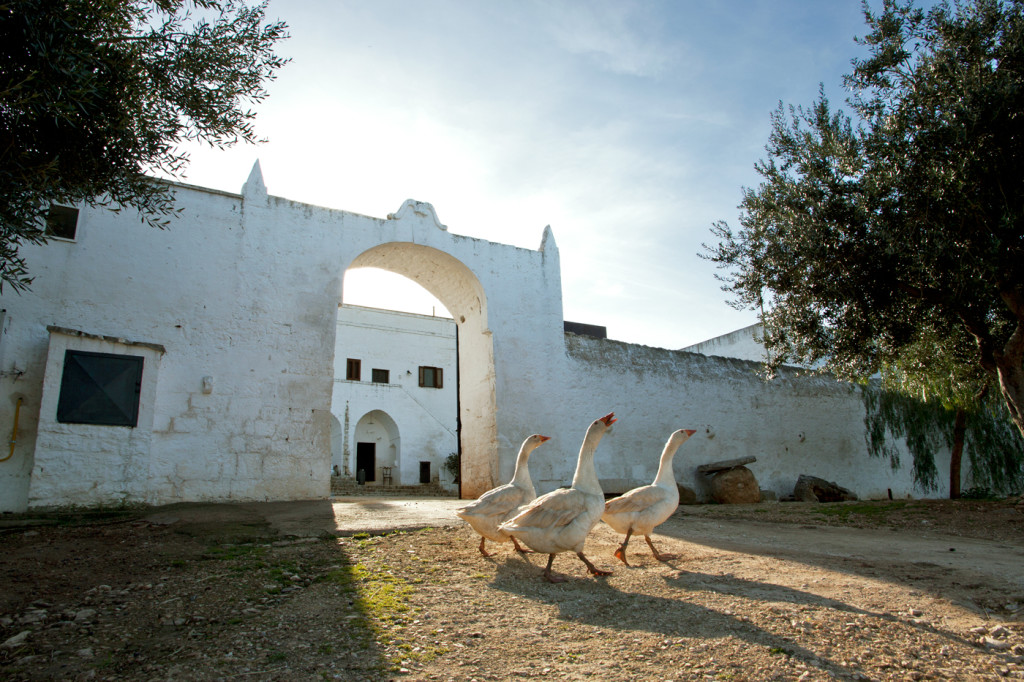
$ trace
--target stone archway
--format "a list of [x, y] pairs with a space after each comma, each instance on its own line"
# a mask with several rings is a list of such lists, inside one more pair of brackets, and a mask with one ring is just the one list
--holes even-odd
[[389, 242], [372, 247], [360, 254], [349, 264], [349, 268], [373, 267], [399, 274], [417, 283], [444, 304], [455, 320], [458, 332], [458, 351], [459, 439], [462, 458], [461, 493], [464, 498], [475, 498], [493, 487], [497, 471], [497, 427], [493, 341], [487, 320], [487, 299], [480, 281], [468, 267], [456, 258], [435, 248], [409, 242]]
[[397, 484], [400, 466], [401, 450], [399, 428], [390, 415], [381, 410], [373, 410], [359, 418], [354, 431], [355, 448], [351, 454], [352, 460], [350, 464], [353, 471], [360, 469], [359, 458], [359, 445], [364, 444], [373, 444], [374, 467], [365, 480], [369, 483], [379, 485], [385, 482], [379, 472], [386, 467], [390, 469], [394, 478], [391, 482]]

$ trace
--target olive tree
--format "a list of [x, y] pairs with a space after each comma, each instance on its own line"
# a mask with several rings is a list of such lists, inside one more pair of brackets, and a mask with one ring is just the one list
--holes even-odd
[[933, 334], [951, 334], [970, 341], [970, 353], [953, 361], [976, 365], [998, 391], [1016, 429], [1024, 435], [1024, 0], [966, 0], [920, 9], [910, 0], [884, 0], [878, 13], [863, 5], [869, 33], [857, 42], [866, 48], [866, 57], [854, 60], [845, 84], [851, 93], [845, 107], [833, 108], [823, 91], [810, 107], [779, 107], [773, 114], [766, 158], [754, 166], [764, 181], [754, 189], [743, 189], [738, 230], [718, 221], [711, 230], [719, 240], [702, 254], [724, 269], [724, 289], [734, 295], [733, 305], [760, 311], [770, 369], [784, 362], [822, 363], [842, 378], [862, 378], [906, 360]]
[[19, 248], [22, 244], [46, 242], [44, 218], [52, 203], [137, 208], [144, 223], [164, 227], [175, 211], [172, 186], [147, 178], [147, 172], [179, 177], [189, 158], [179, 150], [181, 142], [198, 141], [218, 148], [256, 140], [253, 105], [266, 97], [265, 85], [287, 61], [273, 53], [278, 42], [287, 36], [284, 23], [265, 21], [266, 2], [250, 7], [232, 0], [0, 0], [0, 282], [20, 291], [32, 282]]

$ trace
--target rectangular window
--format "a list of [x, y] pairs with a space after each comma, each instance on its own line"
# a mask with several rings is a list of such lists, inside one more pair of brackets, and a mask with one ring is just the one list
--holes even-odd
[[389, 370], [383, 369], [378, 369], [374, 368], [372, 371], [372, 382], [377, 383], [382, 383], [386, 384], [389, 383]]
[[439, 389], [443, 387], [443, 369], [435, 367], [419, 366], [419, 386], [424, 387], [437, 388]]
[[76, 236], [78, 213], [78, 209], [74, 208], [56, 205], [52, 205], [47, 212], [46, 221], [45, 234], [50, 237], [70, 240], [74, 240]]
[[66, 350], [57, 410], [57, 421], [61, 423], [73, 423], [137, 427], [144, 357], [139, 356], [121, 355], [72, 350]]
[[346, 380], [359, 381], [361, 377], [361, 361], [358, 359], [347, 359]]

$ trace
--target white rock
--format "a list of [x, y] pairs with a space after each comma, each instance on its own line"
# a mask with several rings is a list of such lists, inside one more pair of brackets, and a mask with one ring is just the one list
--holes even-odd
[[96, 614], [96, 609], [81, 609], [75, 613], [74, 618], [75, 622], [79, 622], [79, 623], [87, 621], [93, 618]]
[[988, 634], [995, 638], [1003, 639], [1009, 635], [1009, 630], [1003, 625], [997, 625], [987, 632]]
[[998, 650], [1007, 650], [1011, 648], [1011, 644], [1004, 640], [1000, 640], [987, 636], [982, 638], [982, 643], [987, 649]]
[[23, 645], [26, 641], [31, 631], [25, 630], [5, 640], [0, 647], [5, 648], [15, 648]]

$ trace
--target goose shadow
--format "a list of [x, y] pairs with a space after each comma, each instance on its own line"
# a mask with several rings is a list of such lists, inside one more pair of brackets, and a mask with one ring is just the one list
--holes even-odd
[[[687, 601], [621, 590], [602, 578], [571, 577], [566, 583], [544, 585], [538, 589], [536, 581], [542, 581], [537, 566], [521, 556], [517, 559], [498, 564], [495, 576], [490, 586], [494, 589], [557, 608], [558, 619], [568, 624], [581, 624], [625, 632], [643, 632], [679, 640], [715, 639], [727, 634], [748, 643], [772, 651], [784, 652], [794, 660], [833, 676], [844, 677], [850, 671], [828, 657], [799, 644], [791, 638], [771, 631], [733, 614], [714, 610]], [[659, 618], [657, 614], [672, 614], [667, 618]]]
[[[656, 535], [687, 544], [730, 552], [782, 559], [835, 572], [882, 580], [938, 596], [954, 599], [965, 596], [973, 600], [985, 597], [976, 590], [1001, 593], [1001, 598], [1012, 599], [1024, 585], [1018, 567], [1024, 559], [1024, 548], [972, 538], [953, 536], [915, 536], [879, 529], [844, 529], [802, 524], [779, 524], [754, 521], [709, 520], [679, 511], [657, 528]], [[857, 544], [847, 544], [853, 537]]]
[[852, 615], [868, 617], [906, 626], [911, 625], [916, 629], [942, 638], [952, 642], [971, 644], [970, 640], [959, 635], [937, 627], [927, 622], [911, 622], [890, 613], [865, 609], [834, 599], [813, 593], [768, 582], [747, 580], [728, 575], [719, 575], [681, 570], [677, 576], [663, 576], [664, 582], [672, 588], [690, 592], [699, 591], [711, 592], [753, 600], [764, 603], [779, 602], [822, 608], [848, 613]]
[[[644, 632], [675, 639], [721, 638], [725, 634], [769, 650], [784, 652], [795, 660], [833, 675], [849, 675], [851, 671], [822, 653], [801, 645], [791, 636], [754, 623], [743, 615], [744, 607], [733, 610], [715, 610], [685, 599], [685, 592], [712, 592], [757, 602], [762, 609], [780, 603], [824, 609], [862, 617], [882, 620], [954, 643], [970, 644], [968, 639], [925, 622], [911, 622], [892, 614], [865, 609], [814, 593], [766, 582], [741, 579], [733, 576], [690, 572], [676, 568], [675, 574], [657, 576], [668, 587], [681, 593], [677, 599], [621, 589], [614, 584], [614, 574], [608, 578], [570, 577], [569, 582], [552, 585], [544, 584], [539, 567], [524, 556], [515, 556], [504, 562], [496, 562], [496, 573], [491, 584], [492, 588], [557, 608], [559, 620], [622, 631]], [[616, 571], [629, 570], [648, 571], [647, 567], [618, 567]]]

